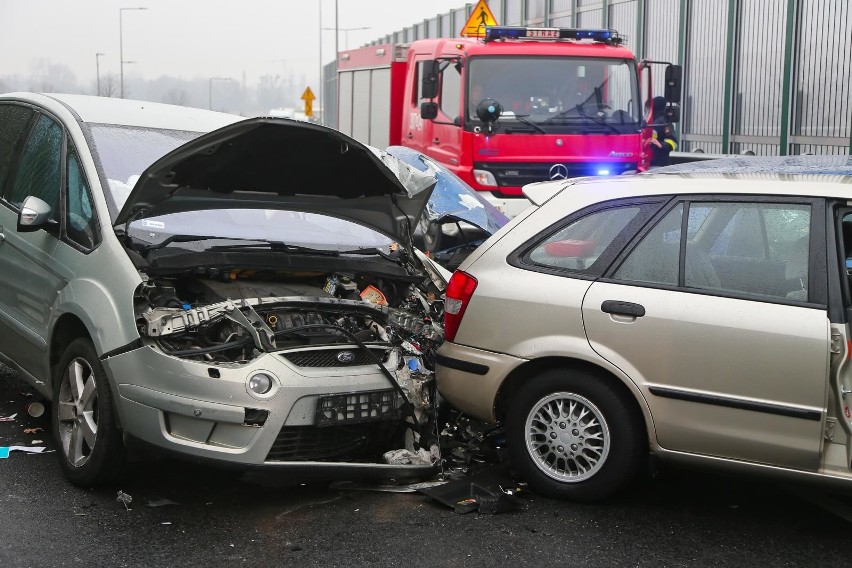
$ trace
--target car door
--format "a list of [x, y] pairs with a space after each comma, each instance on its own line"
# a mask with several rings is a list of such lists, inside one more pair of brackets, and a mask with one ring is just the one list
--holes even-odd
[[[16, 347], [20, 337], [21, 330], [17, 320], [13, 318], [11, 312], [16, 303], [13, 295], [9, 292], [12, 285], [11, 279], [16, 275], [15, 262], [16, 251], [5, 245], [6, 234], [16, 223], [16, 214], [3, 199], [0, 205], [0, 354], [9, 359], [17, 351]], [[30, 108], [19, 104], [0, 104], [0, 198], [4, 198], [4, 191], [14, 174], [20, 151], [26, 140], [34, 114]]]
[[827, 383], [830, 334], [826, 303], [824, 206], [820, 200], [737, 198], [722, 200], [711, 197], [676, 200], [637, 240], [589, 290], [583, 301], [583, 317], [591, 348], [627, 374], [641, 389], [652, 412], [658, 444], [669, 450], [811, 470], [819, 466]]
[[457, 174], [461, 150], [462, 82], [461, 67], [459, 63], [449, 62], [441, 73], [439, 81], [438, 112], [437, 118], [432, 121], [432, 137], [428, 142], [424, 153], [443, 164]]
[[[19, 153], [20, 157], [6, 182], [0, 213], [0, 232], [3, 236], [0, 245], [0, 272], [3, 284], [0, 288], [0, 309], [3, 325], [9, 332], [0, 337], [0, 350], [26, 371], [40, 379], [47, 378], [47, 338], [52, 304], [65, 281], [56, 270], [53, 256], [59, 241], [61, 212], [62, 160], [64, 133], [59, 123], [46, 114], [38, 114]], [[22, 202], [29, 196], [39, 197], [51, 207], [51, 217], [48, 226], [32, 232], [18, 232], [17, 218]]]
[[413, 66], [413, 72], [409, 74], [409, 83], [406, 88], [406, 99], [407, 113], [403, 116], [402, 135], [401, 144], [424, 153], [431, 137], [433, 124], [431, 120], [424, 120], [421, 116], [420, 106], [422, 102], [426, 102], [430, 99], [424, 99], [421, 95], [422, 88], [421, 83], [425, 62], [431, 58], [431, 54], [412, 54], [409, 64]]

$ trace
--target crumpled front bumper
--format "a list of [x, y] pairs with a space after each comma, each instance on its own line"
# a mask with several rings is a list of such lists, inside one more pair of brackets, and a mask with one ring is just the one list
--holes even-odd
[[[401, 465], [304, 459], [324, 452], [317, 445], [339, 448], [348, 444], [346, 434], [362, 441], [374, 428], [381, 430], [382, 421], [316, 428], [316, 408], [320, 396], [385, 391], [394, 387], [376, 365], [320, 368], [295, 366], [278, 354], [265, 353], [246, 364], [208, 364], [169, 356], [151, 347], [143, 347], [102, 361], [111, 385], [121, 426], [126, 434], [163, 449], [190, 457], [249, 467], [283, 468], [294, 471], [334, 470], [341, 476], [369, 473], [390, 477], [414, 477], [431, 473], [435, 468], [430, 465]], [[276, 384], [269, 396], [259, 396], [247, 389], [248, 378], [260, 371], [272, 376]], [[269, 413], [263, 424], [256, 424], [257, 411]], [[352, 433], [331, 432], [335, 428]]]

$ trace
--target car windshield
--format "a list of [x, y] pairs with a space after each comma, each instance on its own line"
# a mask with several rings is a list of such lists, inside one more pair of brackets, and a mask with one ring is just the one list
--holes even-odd
[[[155, 245], [175, 236], [206, 238], [199, 247], [222, 246], [221, 242], [208, 239], [214, 237], [229, 240], [269, 241], [320, 249], [342, 251], [363, 248], [376, 248], [387, 249], [392, 241], [385, 235], [356, 223], [319, 214], [269, 209], [216, 209], [178, 213], [137, 220], [130, 224], [129, 233], [135, 240]], [[109, 192], [117, 212], [122, 208], [141, 173], [157, 160], [171, 151], [203, 134], [195, 132], [101, 124], [90, 124], [98, 155], [109, 185]]]
[[445, 217], [454, 217], [476, 226], [491, 235], [508, 222], [508, 218], [451, 171], [414, 150], [404, 146], [392, 146], [386, 149], [388, 153], [423, 172], [430, 168], [434, 171], [437, 181], [424, 213], [429, 220], [439, 220]]
[[143, 171], [156, 161], [176, 148], [200, 136], [202, 132], [195, 132], [106, 124], [89, 124], [96, 150], [109, 185], [109, 192], [115, 206], [116, 213], [122, 208], [134, 185]]
[[485, 98], [494, 99], [502, 105], [503, 111], [500, 120], [503, 131], [529, 130], [542, 133], [588, 133], [592, 132], [635, 133], [639, 127], [638, 86], [635, 63], [629, 59], [558, 57], [478, 57], [471, 59], [468, 74], [467, 126], [470, 130], [481, 124], [476, 114], [477, 105]]

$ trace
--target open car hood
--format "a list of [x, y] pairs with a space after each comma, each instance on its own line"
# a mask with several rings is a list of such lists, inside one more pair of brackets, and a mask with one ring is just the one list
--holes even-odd
[[423, 214], [429, 221], [438, 221], [445, 218], [457, 219], [475, 226], [490, 235], [507, 223], [509, 219], [456, 175], [419, 152], [403, 146], [392, 146], [387, 148], [388, 153], [423, 173], [431, 173], [438, 179]]
[[316, 213], [349, 220], [370, 227], [406, 245], [410, 244], [410, 234], [427, 201], [436, 182], [435, 173], [411, 167], [385, 152], [364, 145], [333, 129], [300, 121], [272, 118], [253, 118], [229, 125], [201, 136], [179, 147], [154, 163], [143, 172], [116, 219], [115, 226], [137, 219], [182, 212], [223, 208], [278, 209]]

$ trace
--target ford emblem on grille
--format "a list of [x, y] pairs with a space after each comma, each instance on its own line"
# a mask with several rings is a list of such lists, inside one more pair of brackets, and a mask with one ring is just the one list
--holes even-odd
[[349, 364], [353, 362], [355, 358], [354, 352], [349, 351], [342, 351], [336, 354], [336, 358], [339, 362], [345, 364]]

